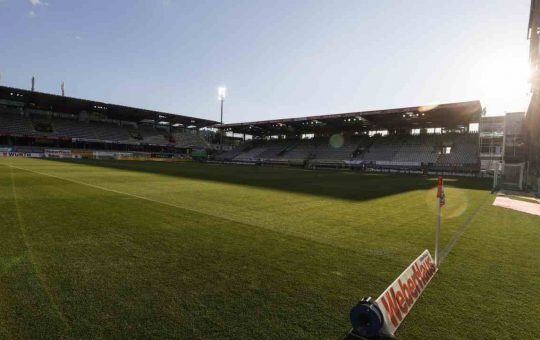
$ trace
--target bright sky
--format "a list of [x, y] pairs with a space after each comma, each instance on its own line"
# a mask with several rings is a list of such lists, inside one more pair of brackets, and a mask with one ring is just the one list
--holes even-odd
[[229, 89], [225, 104], [225, 122], [232, 122], [389, 108], [447, 102], [480, 99], [490, 115], [525, 109], [528, 98], [527, 72], [528, 44], [526, 38], [530, 0], [406, 0], [182, 0], [100, 0], [84, 1], [62, 0], [0, 0], [0, 72], [2, 85], [29, 88], [32, 75], [36, 75], [36, 90], [60, 94], [60, 82], [66, 82], [66, 95], [219, 120], [218, 86], [224, 85]]

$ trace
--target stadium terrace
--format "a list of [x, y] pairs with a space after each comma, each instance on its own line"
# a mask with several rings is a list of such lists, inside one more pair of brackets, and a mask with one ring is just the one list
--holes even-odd
[[48, 113], [71, 114], [85, 112], [92, 112], [114, 121], [153, 121], [156, 123], [166, 123], [169, 125], [197, 127], [198, 128], [218, 123], [214, 121], [187, 116], [137, 108], [91, 100], [75, 98], [40, 92], [3, 86], [0, 86], [0, 104], [30, 109], [43, 110]]
[[235, 163], [301, 166], [309, 168], [353, 168], [380, 171], [384, 170], [414, 172], [445, 171], [460, 174], [479, 174], [481, 164], [478, 152], [479, 135], [478, 130], [481, 120], [482, 107], [479, 101], [470, 101], [380, 110], [356, 112], [221, 125], [213, 126], [227, 133], [229, 143], [238, 145], [228, 152], [216, 156], [216, 160]]
[[[334, 114], [234, 124], [218, 124], [214, 121], [93, 101], [0, 86], [0, 143], [5, 146], [3, 151], [36, 154], [43, 153], [47, 157], [69, 156], [53, 149], [60, 148], [85, 151], [76, 153], [77, 157], [141, 157], [172, 158], [196, 156], [200, 159], [251, 164], [263, 163], [307, 167], [341, 167], [416, 171], [439, 170], [470, 173], [481, 170], [478, 155], [478, 134], [470, 128], [479, 123], [482, 109], [479, 101], [410, 107], [384, 110]], [[224, 147], [221, 133], [226, 134]]]
[[[527, 152], [523, 146], [522, 128], [525, 113], [510, 113], [497, 118], [482, 116], [482, 107], [480, 101], [473, 101], [301, 117], [220, 125], [215, 121], [188, 116], [148, 110], [9, 87], [0, 87], [0, 146], [4, 155], [28, 155], [32, 157], [65, 158], [167, 159], [190, 158], [204, 161], [258, 165], [262, 164], [313, 168], [343, 168], [382, 171], [429, 173], [450, 173], [458, 175], [476, 176], [493, 172], [501, 161], [523, 163]], [[518, 188], [522, 186], [518, 169], [512, 180]]]
[[14, 151], [29, 152], [43, 152], [44, 148], [61, 148], [89, 150], [130, 151], [168, 155], [189, 153], [193, 150], [204, 150], [210, 146], [199, 132], [201, 128], [218, 122], [199, 118], [94, 101], [68, 97], [15, 88], [0, 86], [0, 143]]
[[421, 106], [369, 111], [322, 115], [294, 118], [218, 125], [214, 127], [235, 133], [251, 135], [263, 137], [277, 135], [284, 135], [290, 137], [298, 137], [302, 134], [312, 133], [316, 136], [337, 133], [357, 133], [369, 131], [385, 130], [397, 133], [412, 129], [441, 128], [445, 130], [452, 130], [467, 131], [470, 124], [479, 123], [482, 109], [479, 101], [463, 102]]

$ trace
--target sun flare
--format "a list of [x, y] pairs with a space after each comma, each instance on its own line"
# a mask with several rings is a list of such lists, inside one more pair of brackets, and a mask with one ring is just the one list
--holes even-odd
[[502, 53], [498, 55], [493, 55], [478, 67], [482, 70], [478, 81], [482, 91], [482, 104], [487, 106], [489, 114], [500, 114], [515, 110], [525, 110], [528, 99], [530, 70], [528, 60], [519, 56]]

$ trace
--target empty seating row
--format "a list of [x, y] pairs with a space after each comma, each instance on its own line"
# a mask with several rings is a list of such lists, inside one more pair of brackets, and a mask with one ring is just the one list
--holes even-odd
[[111, 123], [93, 122], [91, 124], [95, 134], [96, 138], [100, 140], [112, 141], [116, 141], [129, 140], [131, 137], [128, 130]]
[[347, 160], [352, 158], [354, 153], [358, 148], [358, 143], [345, 143], [342, 145], [335, 145], [327, 144], [319, 145], [315, 148], [314, 153], [314, 158], [324, 160]]
[[250, 149], [241, 153], [233, 159], [239, 161], [256, 161], [260, 159], [260, 154], [261, 154], [268, 149], [265, 147], [257, 147]]
[[32, 126], [29, 120], [25, 117], [18, 114], [9, 113], [5, 114], [0, 114], [0, 133], [25, 134], [29, 134], [33, 132]]
[[69, 136], [74, 138], [91, 139], [96, 139], [96, 136], [90, 124], [86, 124], [75, 120], [63, 119], [53, 118], [52, 121], [53, 126], [58, 134], [62, 136]]
[[138, 142], [153, 144], [174, 144], [179, 147], [202, 148], [208, 147], [208, 144], [199, 136], [195, 134], [186, 132], [176, 132], [171, 135], [166, 130], [143, 125], [138, 128], [132, 125], [123, 127], [113, 123], [99, 122], [84, 122], [73, 119], [55, 117], [37, 116], [28, 116], [2, 108], [0, 111], [0, 133], [7, 134], [14, 134], [74, 138], [81, 139], [107, 141], [131, 143]]
[[180, 147], [195, 148], [206, 148], [208, 147], [208, 143], [200, 136], [192, 133], [174, 133], [173, 136], [176, 145]]
[[308, 140], [257, 141], [248, 147], [242, 146], [226, 154], [221, 160], [229, 160], [258, 162], [273, 161], [309, 161], [309, 163], [346, 161], [350, 160], [368, 165], [372, 164], [389, 167], [412, 167], [417, 168], [421, 166], [452, 165], [458, 166], [469, 165], [473, 166], [478, 164], [478, 145], [473, 142], [478, 140], [476, 134], [448, 134], [446, 135], [420, 136], [396, 135], [385, 137], [368, 137], [350, 138], [346, 140], [341, 139], [342, 143], [332, 143], [321, 138]]
[[479, 160], [478, 155], [478, 147], [473, 144], [455, 144], [452, 148], [450, 153], [446, 154], [441, 154], [437, 161], [437, 165], [474, 165], [478, 164]]

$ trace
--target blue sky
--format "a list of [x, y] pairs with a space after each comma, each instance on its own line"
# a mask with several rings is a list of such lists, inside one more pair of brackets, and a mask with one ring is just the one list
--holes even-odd
[[185, 0], [100, 0], [84, 1], [62, 0], [0, 0], [0, 72], [2, 85], [29, 88], [32, 75], [36, 75], [37, 91], [59, 93], [62, 80], [66, 83], [66, 95], [219, 120], [217, 86], [226, 85], [229, 93], [225, 104], [225, 122], [231, 122], [356, 111], [479, 99], [491, 115], [525, 109], [527, 101], [527, 31], [529, 0], [450, 0], [445, 1], [423, 0]]

